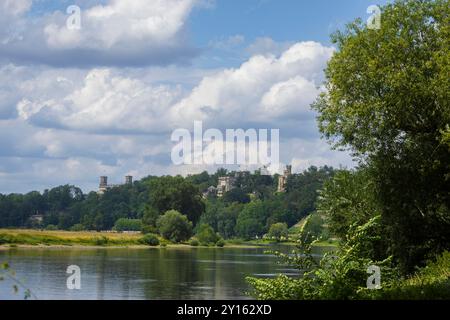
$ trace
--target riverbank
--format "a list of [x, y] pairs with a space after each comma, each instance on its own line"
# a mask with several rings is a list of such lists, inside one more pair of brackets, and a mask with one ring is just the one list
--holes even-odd
[[[0, 229], [0, 249], [6, 250], [12, 248], [65, 248], [69, 247], [78, 248], [137, 248], [148, 248], [150, 247], [139, 242], [144, 236], [140, 233], [95, 232], [83, 231], [79, 232], [20, 229]], [[267, 240], [256, 240], [246, 241], [239, 239], [225, 240], [225, 247], [230, 248], [236, 247], [243, 248], [254, 248], [274, 245], [295, 246], [296, 242], [288, 242], [278, 243]], [[165, 247], [174, 248], [193, 248], [187, 243], [173, 243], [162, 238], [159, 238], [161, 244], [155, 248]], [[328, 245], [333, 246], [333, 242]], [[317, 245], [325, 245], [321, 243]]]

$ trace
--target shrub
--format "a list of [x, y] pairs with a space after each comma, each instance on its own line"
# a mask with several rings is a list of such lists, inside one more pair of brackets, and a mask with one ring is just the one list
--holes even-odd
[[73, 225], [70, 229], [70, 231], [77, 232], [86, 230], [85, 229], [85, 227], [81, 224], [77, 224]]
[[199, 246], [199, 241], [196, 239], [191, 239], [189, 243], [190, 245], [195, 247]]
[[142, 229], [142, 221], [139, 219], [133, 219], [121, 218], [116, 221], [116, 222], [113, 229], [120, 232], [125, 231], [141, 231]]
[[143, 225], [141, 232], [145, 235], [146, 234], [153, 233], [157, 233], [157, 228], [149, 225]]
[[270, 227], [268, 235], [272, 238], [279, 242], [283, 238], [287, 238], [288, 236], [288, 227], [286, 223], [275, 223]]
[[188, 240], [192, 234], [192, 223], [188, 220], [187, 216], [183, 215], [177, 211], [171, 210], [166, 212], [163, 216], [159, 217], [157, 221], [157, 226], [162, 236], [166, 239], [177, 243]]
[[216, 246], [219, 247], [224, 247], [225, 245], [225, 241], [223, 239], [219, 239], [216, 243]]
[[58, 230], [57, 226], [52, 224], [48, 224], [50, 225], [47, 225], [45, 229], [49, 231], [54, 231]]
[[217, 235], [212, 227], [206, 224], [203, 224], [199, 226], [196, 237], [197, 237], [198, 241], [203, 245], [215, 244], [219, 239], [220, 237]]
[[148, 234], [147, 234], [139, 240], [139, 243], [151, 246], [156, 246], [160, 244], [160, 242], [158, 236], [154, 234], [150, 233]]

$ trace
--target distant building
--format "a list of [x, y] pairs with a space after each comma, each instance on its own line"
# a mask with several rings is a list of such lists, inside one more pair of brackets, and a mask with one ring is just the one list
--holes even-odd
[[133, 177], [131, 176], [126, 176], [125, 179], [125, 184], [127, 184], [132, 185], [133, 183]]
[[291, 165], [287, 165], [286, 168], [283, 173], [278, 179], [278, 187], [277, 191], [280, 192], [286, 192], [286, 186], [287, 180], [292, 174], [292, 167]]
[[231, 190], [235, 187], [235, 183], [236, 179], [235, 177], [223, 176], [225, 177], [220, 177], [218, 178], [217, 195], [219, 197], [223, 197], [223, 195]]
[[[120, 186], [121, 185], [115, 184], [108, 184], [108, 177], [106, 176], [101, 176], [98, 190], [97, 194], [103, 194], [108, 190], [112, 188]], [[125, 184], [131, 185], [133, 182], [133, 177], [131, 176], [126, 176], [125, 179]]]
[[42, 224], [44, 217], [44, 216], [40, 214], [36, 214], [31, 216], [30, 217], [29, 219], [31, 223], [40, 225], [41, 224]]
[[203, 198], [205, 198], [205, 199], [209, 197], [210, 196], [215, 195], [213, 196], [217, 195], [217, 188], [213, 186], [210, 186], [207, 190], [203, 192]]

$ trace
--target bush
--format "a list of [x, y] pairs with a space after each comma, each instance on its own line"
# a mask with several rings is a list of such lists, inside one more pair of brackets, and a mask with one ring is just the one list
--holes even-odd
[[202, 245], [206, 245], [215, 244], [220, 238], [215, 232], [213, 228], [207, 224], [203, 224], [199, 226], [196, 236], [198, 240]]
[[225, 241], [223, 239], [219, 239], [216, 243], [216, 246], [219, 247], [224, 247], [225, 245]]
[[73, 225], [70, 229], [70, 231], [77, 232], [86, 230], [85, 229], [85, 227], [81, 224], [77, 224]]
[[199, 241], [196, 239], [191, 239], [189, 243], [190, 245], [195, 247], [199, 246]]
[[150, 233], [148, 234], [147, 234], [139, 240], [139, 243], [151, 246], [156, 246], [160, 244], [160, 242], [158, 236], [154, 234]]
[[272, 238], [276, 238], [274, 239], [279, 242], [283, 238], [287, 238], [288, 236], [288, 227], [286, 223], [275, 223], [270, 227], [268, 235]]
[[145, 235], [146, 234], [153, 233], [157, 233], [157, 228], [149, 225], [143, 225], [141, 232]]
[[127, 231], [141, 231], [142, 229], [142, 221], [139, 219], [133, 219], [121, 218], [116, 221], [116, 222], [113, 229], [120, 232]]
[[171, 210], [166, 212], [163, 216], [159, 217], [157, 221], [157, 226], [159, 230], [161, 235], [166, 239], [177, 243], [188, 240], [192, 234], [192, 223], [188, 220], [187, 216], [183, 215], [177, 211]]
[[57, 226], [52, 224], [48, 224], [50, 225], [47, 225], [45, 229], [49, 231], [54, 231], [58, 230]]
[[368, 298], [372, 298], [387, 300], [391, 299], [396, 300], [424, 300], [450, 299], [450, 252], [447, 251], [436, 258], [436, 261], [431, 261], [427, 263], [426, 267], [420, 269], [412, 276], [408, 279], [394, 282], [393, 284], [375, 292], [365, 292], [368, 294]]

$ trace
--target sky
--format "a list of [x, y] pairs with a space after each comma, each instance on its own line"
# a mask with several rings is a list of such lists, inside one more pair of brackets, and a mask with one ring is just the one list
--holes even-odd
[[[293, 164], [293, 172], [300, 172], [311, 165], [354, 166], [350, 156], [344, 152], [333, 151], [321, 137], [310, 105], [324, 89], [324, 68], [336, 49], [330, 41], [329, 35], [357, 17], [367, 20], [369, 5], [384, 5], [386, 0], [317, 0], [311, 1], [289, 0], [53, 0], [0, 0], [0, 193], [39, 191], [64, 184], [80, 186], [86, 192], [97, 189], [100, 175], [109, 176], [110, 183], [122, 183], [125, 175], [132, 175], [137, 179], [150, 175], [183, 174], [197, 173], [204, 170], [215, 171], [216, 167], [205, 165], [175, 165], [171, 159], [171, 133], [178, 128], [192, 129], [194, 121], [202, 121], [204, 128], [233, 129], [263, 128], [280, 130], [280, 161], [284, 164]], [[66, 9], [73, 4], [80, 8], [80, 29], [67, 28], [69, 16]]]

